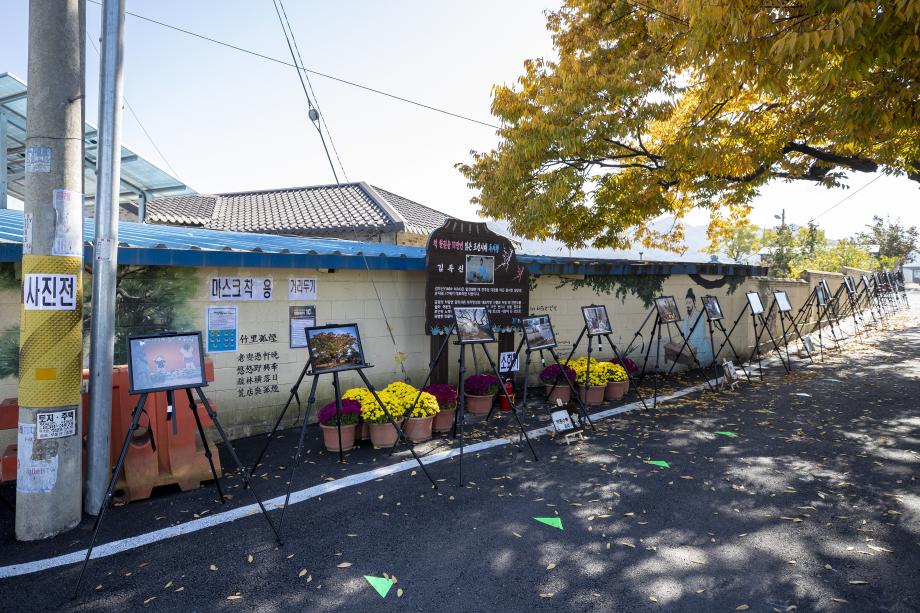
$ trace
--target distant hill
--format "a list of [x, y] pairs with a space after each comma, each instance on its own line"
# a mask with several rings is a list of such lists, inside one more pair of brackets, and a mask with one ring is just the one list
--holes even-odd
[[[656, 261], [709, 262], [712, 256], [702, 251], [708, 244], [706, 226], [684, 226], [686, 252], [682, 254], [663, 250], [638, 248], [623, 250], [588, 248], [569, 250], [562, 242], [551, 240], [543, 242], [522, 239], [509, 232], [507, 222], [497, 221], [488, 221], [487, 224], [493, 231], [513, 237], [522, 244], [521, 253], [533, 255], [614, 259], [640, 259], [640, 251], [642, 260]], [[653, 228], [659, 231], [667, 231], [673, 223], [673, 219], [664, 219], [654, 223]], [[727, 262], [731, 261], [727, 256], [719, 255], [720, 261]]]

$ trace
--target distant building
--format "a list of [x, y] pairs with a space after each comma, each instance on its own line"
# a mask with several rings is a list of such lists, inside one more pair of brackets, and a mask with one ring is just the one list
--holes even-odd
[[196, 194], [155, 198], [147, 202], [145, 218], [146, 223], [254, 233], [333, 238], [424, 247], [431, 232], [442, 225], [450, 216], [388, 191], [362, 182], [354, 182], [340, 185], [327, 185], [222, 194]]

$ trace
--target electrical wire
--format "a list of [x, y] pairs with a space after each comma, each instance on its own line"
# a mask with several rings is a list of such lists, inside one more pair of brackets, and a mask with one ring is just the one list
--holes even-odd
[[810, 219], [809, 223], [814, 221], [842, 204], [855, 195], [882, 177], [882, 174], [878, 174], [866, 183], [843, 198], [835, 204], [816, 216]]
[[[311, 121], [318, 133], [336, 183], [336, 196], [343, 211], [351, 212], [342, 193], [342, 185], [339, 179], [321, 128], [321, 116], [309, 93], [303, 77], [304, 70], [298, 65], [298, 61], [303, 64], [293, 31], [288, 20], [283, 5], [283, 0], [272, 0], [279, 22], [284, 33], [287, 45], [292, 57], [308, 106], [308, 114]], [[373, 289], [389, 336], [395, 351], [395, 357], [402, 356], [379, 291], [364, 251], [362, 249], [361, 254], [367, 275]], [[360, 242], [357, 227], [358, 220], [352, 214], [351, 227], [356, 240]], [[404, 360], [400, 359], [398, 362], [405, 381], [409, 382], [410, 378], [406, 369]], [[325, 130], [329, 133], [328, 123]], [[343, 168], [343, 176], [346, 176]]]
[[[294, 68], [307, 73], [312, 74], [344, 84], [429, 110], [466, 121], [495, 129], [499, 129], [498, 125], [493, 124], [418, 101], [381, 90], [339, 77], [304, 67], [236, 45], [229, 43], [138, 14], [126, 10], [125, 15], [144, 21], [225, 47], [272, 62]], [[97, 5], [101, 5], [100, 0], [86, 0]]]

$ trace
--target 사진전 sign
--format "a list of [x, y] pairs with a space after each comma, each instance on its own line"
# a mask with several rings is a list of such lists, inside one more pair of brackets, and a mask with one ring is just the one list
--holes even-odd
[[447, 334], [453, 324], [453, 306], [485, 306], [488, 310], [493, 328], [499, 332], [511, 332], [516, 321], [527, 315], [529, 307], [529, 278], [527, 268], [518, 263], [511, 240], [489, 230], [485, 223], [474, 223], [450, 218], [428, 238], [426, 258], [426, 333], [433, 335]]

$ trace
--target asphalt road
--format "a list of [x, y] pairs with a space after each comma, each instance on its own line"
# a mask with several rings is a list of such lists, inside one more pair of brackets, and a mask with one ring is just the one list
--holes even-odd
[[[418, 469], [341, 490], [291, 507], [285, 520], [285, 545], [278, 548], [263, 518], [257, 515], [91, 562], [80, 600], [68, 601], [79, 567], [72, 565], [0, 581], [0, 610], [122, 611], [127, 608], [196, 611], [231, 610], [592, 611], [920, 611], [920, 349], [920, 323], [915, 313], [875, 333], [870, 344], [852, 344], [815, 366], [786, 375], [772, 368], [763, 382], [742, 383], [735, 392], [693, 394], [650, 411], [636, 411], [605, 420], [582, 442], [570, 446], [544, 437], [534, 442], [539, 462], [509, 444], [465, 457], [465, 487], [458, 487], [456, 458], [429, 466], [440, 487], [434, 492]], [[249, 503], [235, 476], [226, 479], [232, 498], [222, 509], [210, 488], [188, 493], [169, 492], [111, 511], [99, 542], [108, 542]], [[314, 443], [295, 483], [295, 490], [404, 459], [362, 448], [342, 467]], [[12, 513], [0, 508], [3, 533], [0, 567], [85, 548], [92, 522], [49, 542], [27, 545], [12, 540]], [[290, 432], [272, 450], [259, 474], [258, 491], [267, 497], [283, 493], [294, 436]], [[385, 574], [398, 581], [382, 599], [362, 576]], [[252, 462], [260, 440], [239, 441], [240, 455]], [[534, 516], [560, 518], [563, 530], [533, 520]], [[481, 441], [493, 436], [493, 427], [477, 430]], [[508, 434], [512, 426], [506, 421], [493, 426]], [[14, 494], [8, 486], [0, 492], [9, 500]], [[667, 468], [647, 462], [664, 459]]]

